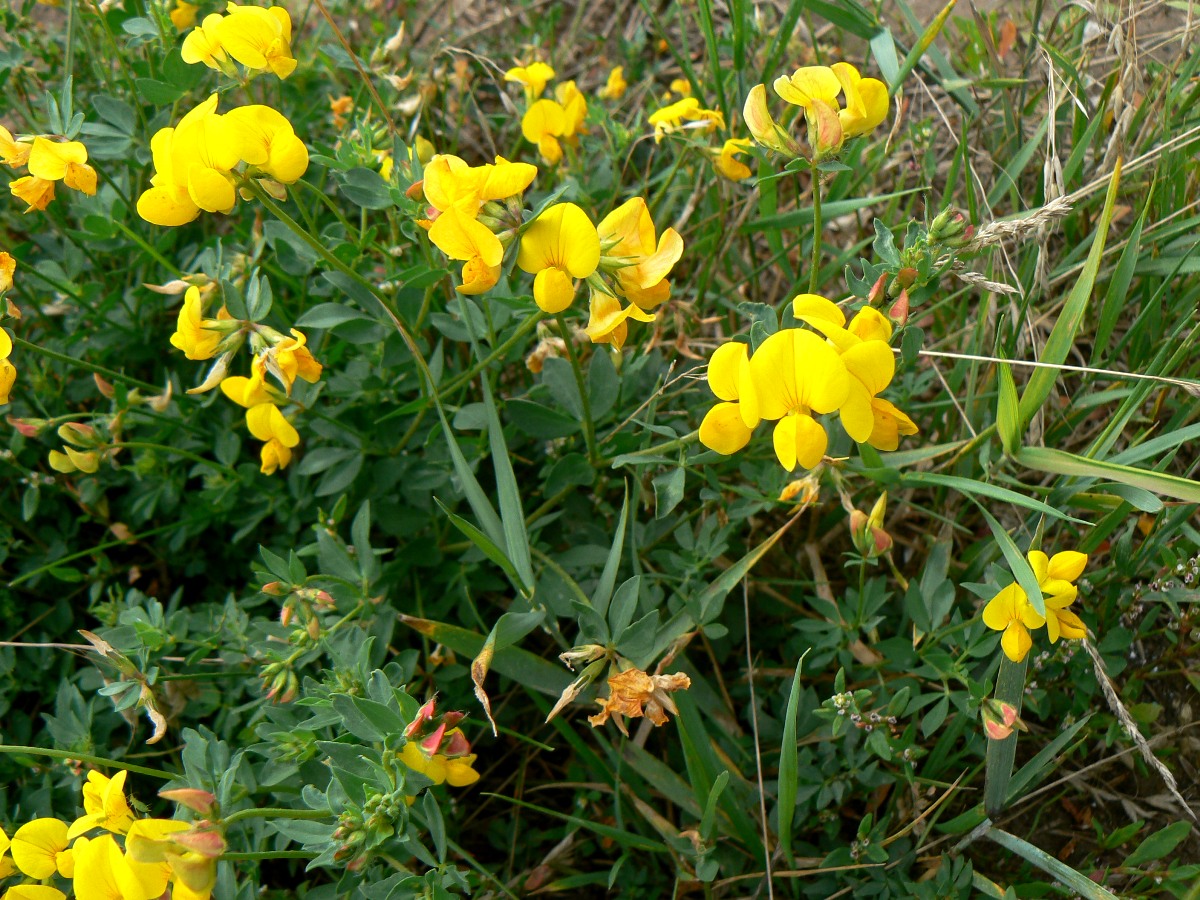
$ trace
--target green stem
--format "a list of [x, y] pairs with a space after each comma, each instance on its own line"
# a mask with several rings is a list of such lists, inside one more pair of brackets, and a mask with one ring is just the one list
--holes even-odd
[[282, 851], [227, 852], [222, 854], [220, 859], [226, 861], [256, 861], [276, 859], [313, 859], [318, 853], [300, 850], [284, 850]]
[[567, 354], [579, 391], [583, 415], [582, 427], [589, 461], [594, 467], [600, 458], [596, 446], [594, 423], [592, 417], [590, 399], [587, 385], [572, 337], [570, 329], [563, 315], [559, 313], [556, 317]]
[[484, 369], [497, 360], [503, 358], [523, 337], [536, 328], [546, 315], [540, 311], [528, 317], [512, 334], [488, 355], [465, 372], [452, 379], [438, 391], [439, 395], [445, 395], [457, 390], [471, 381]]
[[13, 754], [27, 754], [35, 756], [42, 756], [58, 759], [86, 762], [94, 765], [127, 770], [131, 772], [170, 781], [181, 776], [176, 773], [130, 764], [108, 758], [72, 751], [49, 749], [30, 746], [10, 745], [0, 744], [0, 753]]
[[[689, 446], [697, 441], [699, 437], [699, 431], [696, 430], [678, 438], [640, 450], [619, 454], [621, 458], [652, 456], [658, 455]], [[611, 464], [614, 458], [602, 461], [607, 464]]]
[[821, 191], [820, 174], [816, 160], [811, 163], [811, 183], [813, 199], [813, 232], [809, 279], [809, 293], [817, 293], [821, 249], [822, 223]]
[[119, 219], [112, 219], [113, 224], [124, 234], [140, 246], [142, 250], [154, 259], [176, 278], [181, 278], [183, 273], [176, 265], [165, 257], [140, 236], [130, 229]]
[[311, 820], [332, 819], [333, 813], [328, 810], [318, 810], [266, 807], [254, 807], [233, 812], [228, 816], [224, 817], [223, 822], [226, 826], [245, 820], [255, 818], [296, 819]]
[[218, 462], [179, 448], [148, 442], [119, 442], [106, 445], [110, 448], [154, 450], [159, 450], [174, 454], [233, 476], [237, 474], [235, 470]]
[[[8, 587], [12, 588], [39, 575], [49, 571], [60, 565], [118, 546], [124, 546], [141, 541], [151, 536], [176, 528], [185, 523], [173, 523], [143, 532], [126, 539], [119, 539], [102, 543], [90, 548], [58, 558], [47, 564], [17, 577], [8, 583]], [[67, 758], [84, 758], [69, 753]]]
[[53, 360], [65, 363], [71, 366], [101, 375], [110, 380], [119, 382], [148, 391], [156, 395], [162, 392], [163, 388], [131, 377], [112, 369], [47, 349], [18, 337], [14, 337], [13, 342], [15, 346], [34, 352]]

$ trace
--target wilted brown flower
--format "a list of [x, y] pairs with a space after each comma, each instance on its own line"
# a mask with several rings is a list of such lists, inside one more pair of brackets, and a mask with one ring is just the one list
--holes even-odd
[[639, 669], [633, 668], [608, 677], [610, 696], [605, 700], [598, 700], [602, 707], [599, 713], [588, 718], [592, 727], [599, 727], [605, 724], [611, 716], [622, 733], [629, 736], [623, 717], [636, 718], [646, 716], [656, 727], [668, 722], [668, 712], [678, 714], [677, 707], [669, 695], [674, 691], [689, 689], [691, 680], [684, 672], [671, 675], [650, 675]]

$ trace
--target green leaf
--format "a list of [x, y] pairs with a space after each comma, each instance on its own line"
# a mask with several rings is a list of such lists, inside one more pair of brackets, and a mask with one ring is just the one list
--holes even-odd
[[377, 171], [363, 167], [356, 167], [342, 174], [339, 187], [341, 193], [351, 204], [368, 209], [384, 209], [393, 206], [388, 184], [381, 177]]
[[501, 522], [505, 541], [506, 556], [511, 560], [518, 577], [514, 585], [526, 597], [532, 596], [535, 579], [532, 568], [530, 547], [520, 492], [488, 379], [485, 375], [481, 380], [483, 400], [487, 415], [489, 445], [496, 481]]
[[1011, 803], [1019, 797], [1026, 787], [1031, 785], [1049, 772], [1054, 758], [1066, 745], [1070, 743], [1091, 717], [1090, 713], [1066, 729], [1045, 746], [1030, 760], [1022, 766], [1012, 778], [1007, 791], [1007, 802]]
[[808, 648], [801, 656], [796, 665], [793, 681], [789, 694], [785, 714], [779, 766], [777, 810], [778, 832], [778, 846], [785, 860], [791, 863], [791, 841], [798, 787], [799, 749], [797, 737], [799, 704], [801, 692], [801, 676], [804, 659], [812, 648]]
[[603, 618], [606, 616], [616, 582], [623, 547], [628, 515], [628, 491], [626, 491], [614, 538], [602, 572], [591, 599], [591, 603], [597, 614]]
[[1132, 867], [1163, 858], [1169, 854], [1190, 835], [1192, 825], [1186, 821], [1179, 821], [1171, 824], [1144, 839], [1124, 862], [1124, 867]]
[[1045, 605], [1039, 584], [1027, 559], [1018, 548], [1008, 532], [981, 504], [977, 504], [985, 518], [1002, 552], [1020, 587], [1026, 594], [1031, 604], [1039, 615], [1045, 617]]
[[[1005, 362], [999, 362], [997, 366], [998, 388], [997, 427], [1005, 454], [1012, 456], [1022, 444], [1022, 430], [1019, 419], [1019, 407], [1016, 389], [1010, 366]], [[997, 347], [997, 354], [1003, 358], [1001, 351]]]
[[[985, 782], [984, 805], [989, 817], [995, 818], [1002, 812], [1008, 797], [1019, 732], [1015, 731], [1003, 740], [988, 739], [985, 761]], [[1001, 650], [995, 695], [997, 700], [1012, 704], [1020, 714], [1028, 665], [1028, 655], [1018, 663], [1014, 663]]]
[[1020, 838], [998, 829], [991, 828], [985, 833], [989, 838], [1046, 872], [1080, 895], [1091, 900], [1118, 900], [1117, 896], [1048, 853]]
[[[1119, 157], [1108, 188], [1103, 209], [1096, 226], [1092, 245], [1083, 269], [1071, 290], [1039, 358], [1040, 362], [1050, 365], [1035, 368], [1021, 397], [1019, 408], [1019, 429], [1022, 433], [1048, 397], [1059, 374], [1057, 367], [1065, 362], [1073, 347], [1076, 335], [1084, 319], [1101, 263], [1113, 214], [1117, 191], [1120, 180], [1121, 165]], [[1043, 120], [1042, 131], [1048, 120]]]
[[485, 792], [479, 796], [496, 798], [524, 808], [536, 811], [544, 815], [561, 820], [615, 842], [632, 850], [661, 853], [667, 853], [667, 847], [663, 844], [618, 828], [602, 824], [593, 820], [563, 813], [503, 795]]
[[1200, 482], [1174, 475], [1136, 468], [1107, 461], [1090, 459], [1063, 451], [1042, 447], [1024, 447], [1015, 456], [1016, 460], [1027, 467], [1055, 474], [1108, 479], [1187, 502], [1200, 503]]
[[510, 580], [516, 583], [521, 580], [513, 564], [498, 544], [482, 531], [466, 520], [450, 511], [438, 498], [434, 497], [435, 501], [452, 523], [493, 562], [503, 570]]
[[685, 470], [681, 465], [668, 472], [655, 476], [652, 482], [655, 495], [655, 519], [661, 519], [668, 515], [683, 499], [685, 482]]
[[[903, 486], [922, 485], [936, 485], [948, 487], [970, 496], [976, 495], [1009, 504], [1018, 506], [1056, 518], [1083, 524], [1087, 523], [1063, 512], [1055, 507], [1006, 488], [967, 478], [928, 472], [904, 473], [900, 480]], [[892, 461], [892, 454], [885, 459], [889, 466], [896, 464]]]
[[383, 742], [388, 736], [401, 733], [407, 725], [397, 712], [375, 701], [342, 693], [330, 694], [331, 707], [341, 718], [346, 730], [356, 737], [371, 742]]

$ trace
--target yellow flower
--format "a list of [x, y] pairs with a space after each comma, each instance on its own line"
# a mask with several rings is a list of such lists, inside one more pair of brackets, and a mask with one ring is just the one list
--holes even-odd
[[[887, 86], [875, 78], [862, 78], [856, 67], [841, 61], [831, 67], [821, 66], [800, 67], [790, 76], [781, 76], [773, 83], [777, 94], [785, 101], [803, 108], [809, 131], [809, 141], [818, 159], [837, 154], [845, 139], [870, 132], [886, 118], [889, 102]], [[840, 104], [838, 98], [844, 93], [845, 107]]]
[[250, 105], [233, 109], [222, 117], [236, 134], [239, 157], [248, 164], [256, 166], [275, 180], [285, 184], [292, 184], [305, 173], [309, 162], [308, 152], [303, 142], [296, 136], [289, 120], [273, 108], [261, 105]]
[[13, 835], [9, 849], [14, 863], [21, 872], [31, 878], [40, 880], [50, 878], [56, 871], [68, 878], [72, 861], [66, 823], [54, 818], [38, 818], [24, 824]]
[[286, 9], [278, 6], [263, 8], [239, 5], [230, 2], [227, 7], [228, 14], [216, 23], [216, 32], [220, 46], [228, 55], [248, 69], [255, 70], [269, 69], [281, 79], [286, 78], [293, 72], [297, 64], [291, 53], [291, 19]]
[[289, 394], [297, 376], [310, 384], [319, 380], [323, 367], [312, 355], [306, 346], [306, 336], [297, 329], [290, 329], [291, 337], [285, 338], [267, 351], [265, 355], [266, 368], [282, 383]]
[[1033, 609], [1024, 590], [1014, 583], [1004, 588], [989, 601], [983, 612], [983, 622], [991, 629], [1003, 632], [1001, 643], [1004, 652], [1011, 661], [1019, 663], [1024, 659], [1033, 643], [1029, 631], [1044, 625], [1047, 621]]
[[897, 450], [899, 434], [915, 434], [918, 430], [912, 420], [889, 402], [876, 396], [890, 384], [895, 372], [894, 356], [888, 344], [892, 331], [891, 322], [873, 307], [864, 307], [847, 326], [844, 314], [838, 306], [826, 298], [813, 294], [802, 294], [793, 299], [793, 312], [796, 318], [817, 329], [837, 348], [851, 377], [849, 396], [839, 411], [843, 426], [854, 441], [868, 443], [880, 450]]
[[623, 307], [618, 299], [610, 294], [593, 289], [590, 300], [590, 316], [585, 332], [593, 343], [608, 343], [618, 351], [622, 348], [627, 337], [628, 326], [627, 320], [631, 318], [644, 322], [654, 321], [656, 316], [643, 310], [635, 304], [631, 303]]
[[[416, 741], [408, 741], [401, 751], [401, 761], [409, 768], [428, 778], [435, 784], [448, 784], [453, 787], [469, 786], [479, 780], [480, 774], [472, 767], [477, 757], [476, 753], [453, 757], [438, 753], [426, 755]], [[447, 733], [448, 738], [458, 728]]]
[[203, 63], [209, 68], [220, 71], [233, 72], [233, 67], [228, 62], [226, 54], [222, 47], [218, 33], [218, 27], [223, 18], [220, 14], [213, 13], [205, 17], [200, 26], [196, 26], [185, 38], [181, 50], [181, 55], [184, 62], [190, 64]]
[[178, 126], [159, 130], [151, 139], [151, 150], [156, 173], [150, 181], [153, 186], [139, 197], [137, 207], [140, 217], [153, 224], [168, 226], [181, 225], [194, 220], [201, 211], [229, 213], [237, 200], [230, 171], [241, 161], [242, 140], [246, 135], [245, 129], [233, 127], [224, 116], [216, 113], [218, 97], [214, 94], [182, 118]]
[[44, 210], [54, 198], [55, 192], [55, 181], [33, 176], [25, 176], [9, 183], [12, 194], [27, 204], [26, 213], [36, 210]]
[[452, 155], [440, 154], [432, 157], [424, 169], [423, 192], [430, 205], [439, 212], [444, 212], [453, 207], [474, 219], [485, 202], [501, 200], [522, 193], [532, 182], [537, 172], [536, 166], [525, 163], [513, 163], [497, 156], [495, 163], [472, 167], [460, 158]]
[[26, 165], [33, 145], [28, 140], [17, 141], [12, 134], [4, 127], [0, 125], [0, 162], [9, 167], [16, 168]]
[[570, 80], [561, 83], [555, 87], [555, 98], [564, 112], [565, 122], [564, 137], [570, 140], [579, 134], [586, 133], [584, 122], [587, 112], [587, 104], [585, 96], [578, 89], [574, 80]]
[[264, 384], [261, 372], [255, 371], [253, 377], [237, 376], [230, 376], [222, 380], [220, 384], [222, 392], [230, 399], [242, 407], [249, 408], [262, 404], [270, 404], [274, 402], [271, 394]]
[[729, 139], [724, 142], [720, 151], [714, 158], [714, 166], [720, 175], [728, 179], [737, 182], [749, 177], [752, 173], [748, 166], [735, 158], [739, 155], [746, 154], [753, 145], [751, 139]]
[[762, 419], [778, 420], [773, 433], [774, 448], [781, 465], [790, 472], [798, 465], [810, 469], [821, 462], [829, 441], [824, 427], [815, 420], [813, 413], [828, 413], [840, 408], [849, 397], [851, 376], [836, 349], [811, 332], [790, 327], [769, 336], [750, 358], [750, 371], [758, 403], [758, 412]]
[[628, 86], [623, 73], [623, 66], [616, 66], [610, 71], [605, 85], [599, 92], [599, 98], [609, 100], [618, 100], [622, 98], [626, 91]]
[[175, 0], [174, 8], [169, 12], [169, 18], [176, 29], [181, 32], [194, 26], [196, 21], [198, 5], [181, 0]]
[[547, 63], [536, 61], [527, 66], [510, 68], [505, 74], [505, 81], [520, 83], [524, 88], [527, 103], [531, 103], [542, 95], [548, 82], [555, 77], [555, 71]]
[[796, 142], [775, 120], [769, 112], [765, 85], [759, 84], [749, 92], [743, 108], [743, 117], [750, 132], [756, 142], [785, 156], [793, 158], [800, 156], [802, 151]]
[[522, 133], [526, 140], [537, 145], [540, 156], [550, 165], [554, 165], [561, 161], [563, 153], [558, 138], [565, 136], [567, 129], [567, 114], [561, 105], [554, 100], [542, 99], [532, 103], [522, 118]]
[[126, 857], [111, 834], [105, 834], [87, 841], [82, 847], [76, 844], [76, 860], [73, 884], [76, 900], [153, 900], [160, 897], [166, 889], [169, 871], [165, 865], [150, 865], [138, 863]]
[[201, 311], [202, 304], [200, 291], [197, 286], [190, 286], [186, 291], [183, 303], [178, 315], [176, 332], [171, 336], [170, 341], [173, 346], [183, 351], [189, 360], [205, 360], [213, 357], [225, 335], [217, 331], [210, 330], [205, 326], [215, 321], [202, 318]]
[[648, 123], [655, 127], [655, 143], [660, 143], [663, 136], [684, 129], [696, 129], [703, 133], [708, 133], [725, 126], [722, 112], [703, 108], [695, 97], [686, 96], [682, 99], [659, 109], [650, 115]]
[[1080, 618], [1067, 608], [1076, 598], [1079, 589], [1072, 583], [1081, 576], [1088, 559], [1087, 555], [1076, 551], [1063, 551], [1051, 557], [1040, 551], [1031, 551], [1026, 555], [1043, 594], [1046, 610], [1046, 627], [1051, 643], [1055, 643], [1062, 637], [1069, 639], [1080, 639], [1086, 637], [1086, 627]]
[[130, 829], [126, 842], [127, 860], [136, 865], [167, 867], [173, 885], [172, 900], [187, 898], [207, 900], [216, 881], [216, 861], [225, 851], [225, 840], [215, 831], [197, 829], [182, 821], [161, 819], [139, 819]]
[[602, 707], [599, 713], [589, 717], [589, 723], [594, 727], [603, 726], [612, 716], [622, 734], [629, 736], [623, 717], [636, 718], [646, 716], [656, 727], [668, 722], [668, 713], [679, 714], [670, 693], [691, 688], [690, 677], [683, 673], [676, 673], [672, 675], [650, 675], [644, 671], [633, 668], [608, 677], [610, 697], [596, 700]]
[[482, 294], [494, 286], [499, 278], [504, 250], [499, 238], [488, 228], [456, 207], [452, 207], [439, 215], [429, 230], [429, 238], [448, 258], [463, 261], [462, 284], [455, 288], [458, 292], [470, 295]]
[[68, 836], [72, 838], [97, 826], [118, 834], [124, 834], [135, 820], [125, 798], [124, 787], [128, 772], [122, 769], [111, 780], [96, 770], [90, 770], [82, 790], [85, 815], [74, 822]]
[[689, 97], [693, 94], [691, 84], [687, 79], [681, 78], [676, 78], [670, 82], [667, 95], [668, 99], [672, 94], [676, 94], [682, 97]]
[[6, 330], [0, 327], [0, 406], [5, 405], [9, 402], [11, 391], [16, 379], [16, 368], [8, 359], [13, 347], [12, 341]]
[[246, 413], [246, 421], [248, 429], [254, 437], [265, 443], [261, 453], [261, 472], [268, 475], [289, 465], [291, 457], [291, 450], [299, 444], [299, 436], [296, 430], [273, 403], [263, 403], [249, 408]]
[[718, 347], [709, 361], [707, 379], [710, 389], [722, 402], [715, 405], [706, 415], [699, 429], [699, 439], [704, 446], [724, 455], [731, 455], [746, 446], [760, 421], [758, 398], [751, 371], [749, 352], [746, 344], [730, 341]]
[[16, 260], [12, 255], [4, 251], [0, 251], [0, 297], [11, 289], [14, 283], [14, 278], [16, 266]]
[[596, 229], [581, 208], [571, 203], [558, 203], [548, 208], [530, 225], [521, 238], [517, 263], [523, 271], [535, 275], [533, 293], [539, 307], [547, 313], [557, 313], [566, 309], [574, 299], [575, 287], [574, 279], [590, 277], [596, 270], [600, 259], [600, 240]]
[[614, 270], [619, 292], [643, 309], [650, 309], [664, 302], [670, 296], [670, 284], [665, 278], [684, 251], [682, 238], [674, 228], [667, 228], [656, 242], [655, 227], [644, 199], [636, 197], [627, 201], [603, 219], [597, 229], [604, 250], [605, 268]]

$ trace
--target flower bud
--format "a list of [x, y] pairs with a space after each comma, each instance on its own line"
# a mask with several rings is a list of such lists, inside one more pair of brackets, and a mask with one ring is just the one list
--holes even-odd
[[784, 487], [779, 496], [779, 501], [786, 502], [797, 500], [800, 504], [805, 505], [812, 503], [819, 494], [819, 481], [813, 474], [804, 478], [792, 481]]
[[30, 438], [37, 437], [46, 427], [50, 422], [46, 419], [34, 418], [25, 418], [7, 417], [6, 421], [22, 435]]
[[280, 581], [274, 581], [266, 584], [260, 588], [261, 592], [276, 597], [280, 597], [287, 596], [290, 592], [289, 588]]
[[569, 668], [574, 671], [579, 664], [587, 664], [605, 655], [607, 651], [602, 645], [594, 644], [585, 644], [573, 648], [559, 655], [559, 659]]
[[759, 144], [790, 158], [796, 158], [803, 155], [799, 144], [779, 126], [770, 113], [767, 104], [766, 86], [760, 83], [750, 91], [743, 108], [743, 117], [751, 134]]
[[203, 816], [212, 815], [216, 805], [216, 797], [211, 793], [203, 790], [190, 788], [159, 790], [159, 796], [168, 801], [177, 803]]
[[1026, 732], [1027, 728], [1018, 716], [1015, 706], [1007, 702], [989, 698], [982, 703], [981, 710], [981, 715], [986, 733], [989, 738], [995, 740], [1003, 740], [1010, 736], [1015, 728]]
[[868, 559], [876, 559], [890, 551], [893, 543], [891, 538], [883, 527], [883, 520], [886, 510], [887, 495], [885, 491], [875, 504], [869, 516], [856, 509], [850, 514], [850, 526], [852, 538], [855, 547], [862, 556]]
[[80, 423], [69, 422], [60, 426], [57, 430], [59, 437], [67, 443], [85, 449], [98, 447], [102, 442], [97, 431], [94, 427]]
[[881, 302], [885, 296], [888, 274], [885, 272], [880, 274], [870, 290], [867, 299], [869, 304], [875, 305]]
[[888, 313], [888, 317], [898, 326], [904, 326], [909, 318], [910, 306], [909, 296], [907, 290], [902, 290], [896, 301], [892, 306]]

